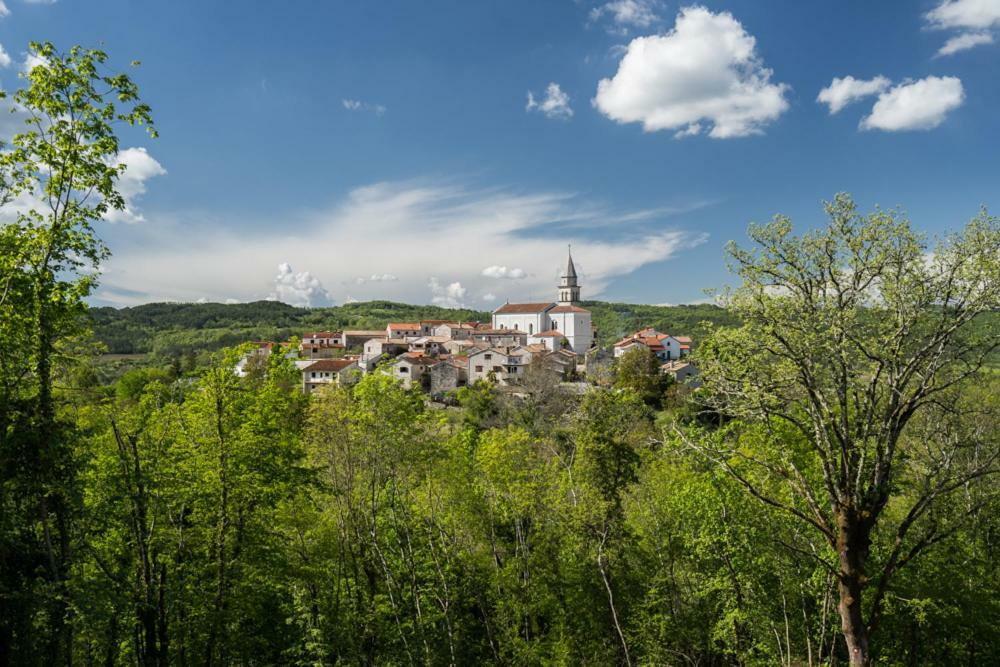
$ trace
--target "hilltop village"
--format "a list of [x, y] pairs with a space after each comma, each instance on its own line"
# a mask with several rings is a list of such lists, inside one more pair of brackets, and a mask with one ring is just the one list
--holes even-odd
[[[581, 289], [571, 253], [557, 288], [556, 302], [505, 303], [493, 311], [491, 323], [438, 320], [389, 323], [384, 330], [304, 331], [293, 350], [272, 341], [261, 341], [236, 365], [236, 374], [245, 375], [254, 362], [280, 350], [292, 357], [302, 376], [302, 390], [308, 394], [324, 386], [353, 384], [362, 375], [375, 371], [386, 372], [399, 379], [406, 388], [419, 386], [434, 397], [482, 381], [515, 388], [532, 368], [548, 374], [563, 382], [584, 381], [590, 364], [608, 351], [598, 349], [590, 311], [579, 305]], [[645, 329], [630, 334], [612, 345], [612, 356], [618, 358], [635, 349], [647, 348], [660, 363], [660, 370], [681, 382], [694, 375], [695, 369], [686, 358], [691, 349], [691, 338]]]

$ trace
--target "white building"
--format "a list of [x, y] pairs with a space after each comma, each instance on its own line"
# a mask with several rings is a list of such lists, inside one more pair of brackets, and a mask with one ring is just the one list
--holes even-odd
[[589, 311], [579, 306], [580, 288], [574, 264], [570, 253], [565, 271], [558, 287], [558, 302], [504, 304], [494, 311], [492, 321], [493, 329], [514, 329], [528, 334], [528, 343], [542, 343], [551, 350], [565, 347], [580, 355], [584, 355], [592, 346], [594, 341], [591, 315]]
[[531, 352], [519, 346], [510, 347], [493, 347], [472, 351], [468, 354], [468, 383], [472, 384], [478, 381], [494, 381], [502, 384], [515, 383], [524, 375], [532, 358]]
[[354, 359], [341, 358], [339, 359], [322, 359], [311, 363], [301, 368], [303, 383], [303, 391], [308, 394], [323, 386], [334, 385], [346, 385], [353, 384], [362, 373]]
[[636, 332], [615, 343], [614, 348], [614, 358], [622, 357], [628, 351], [637, 347], [645, 347], [651, 350], [662, 361], [678, 360], [688, 355], [691, 349], [691, 338], [684, 336], [673, 336], [663, 333], [651, 328], [647, 328]]

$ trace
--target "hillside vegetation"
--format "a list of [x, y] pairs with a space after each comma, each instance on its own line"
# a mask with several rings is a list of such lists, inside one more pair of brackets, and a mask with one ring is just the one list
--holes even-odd
[[[491, 312], [379, 301], [359, 302], [324, 308], [303, 308], [272, 301], [259, 301], [241, 304], [154, 303], [119, 309], [108, 307], [90, 309], [95, 337], [106, 346], [109, 354], [151, 353], [154, 357], [165, 358], [214, 350], [252, 340], [283, 340], [311, 329], [382, 329], [391, 321], [417, 321], [423, 319], [439, 319], [490, 322]], [[592, 311], [600, 345], [606, 345], [639, 328], [651, 326], [663, 331], [697, 336], [706, 321], [721, 325], [736, 324], [735, 318], [720, 307], [712, 305], [659, 306], [588, 301], [583, 305]]]

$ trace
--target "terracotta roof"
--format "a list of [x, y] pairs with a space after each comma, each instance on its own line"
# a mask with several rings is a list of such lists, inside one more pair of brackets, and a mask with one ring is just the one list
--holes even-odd
[[315, 332], [308, 332], [302, 334], [302, 338], [319, 338], [340, 337], [341, 332], [337, 331], [319, 331]]
[[691, 343], [692, 341], [693, 340], [689, 337], [685, 336], [674, 336], [674, 337], [678, 342], [683, 343]]
[[526, 331], [514, 329], [499, 328], [501, 329], [478, 329], [473, 333], [473, 337], [477, 336], [492, 335], [509, 335], [513, 336], [528, 335]]
[[398, 329], [415, 330], [419, 330], [421, 327], [419, 323], [407, 323], [390, 323], [387, 325], [387, 329]]
[[549, 311], [551, 313], [589, 313], [590, 311], [580, 307], [572, 305], [567, 305], [563, 306], [558, 306]]
[[345, 336], [371, 336], [376, 337], [385, 335], [385, 329], [378, 330], [346, 330], [343, 332]]
[[355, 363], [355, 359], [326, 359], [319, 360], [309, 365], [302, 369], [304, 371], [329, 371], [338, 372]]
[[559, 330], [552, 329], [534, 334], [534, 337], [563, 337], [564, 335]]
[[518, 304], [506, 303], [498, 308], [493, 312], [497, 314], [539, 313], [547, 311], [554, 304], [550, 302], [544, 303], [522, 303]]

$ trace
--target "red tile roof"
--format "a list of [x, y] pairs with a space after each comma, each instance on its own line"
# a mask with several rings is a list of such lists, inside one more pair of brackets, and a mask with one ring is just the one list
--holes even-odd
[[336, 331], [318, 331], [316, 332], [308, 332], [302, 334], [302, 338], [323, 338], [340, 337], [342, 332]]
[[303, 372], [312, 371], [329, 371], [338, 372], [355, 363], [355, 359], [345, 359], [329, 359], [319, 360], [303, 368]]
[[589, 313], [590, 311], [580, 307], [572, 305], [567, 305], [563, 306], [558, 306], [549, 311], [551, 313]]
[[387, 329], [421, 330], [420, 323], [390, 323], [387, 325]]
[[534, 334], [535, 337], [563, 337], [564, 335], [559, 330], [552, 329]]
[[544, 303], [522, 303], [518, 304], [506, 303], [495, 310], [494, 313], [499, 314], [518, 314], [539, 313], [544, 312], [554, 305], [551, 301]]

